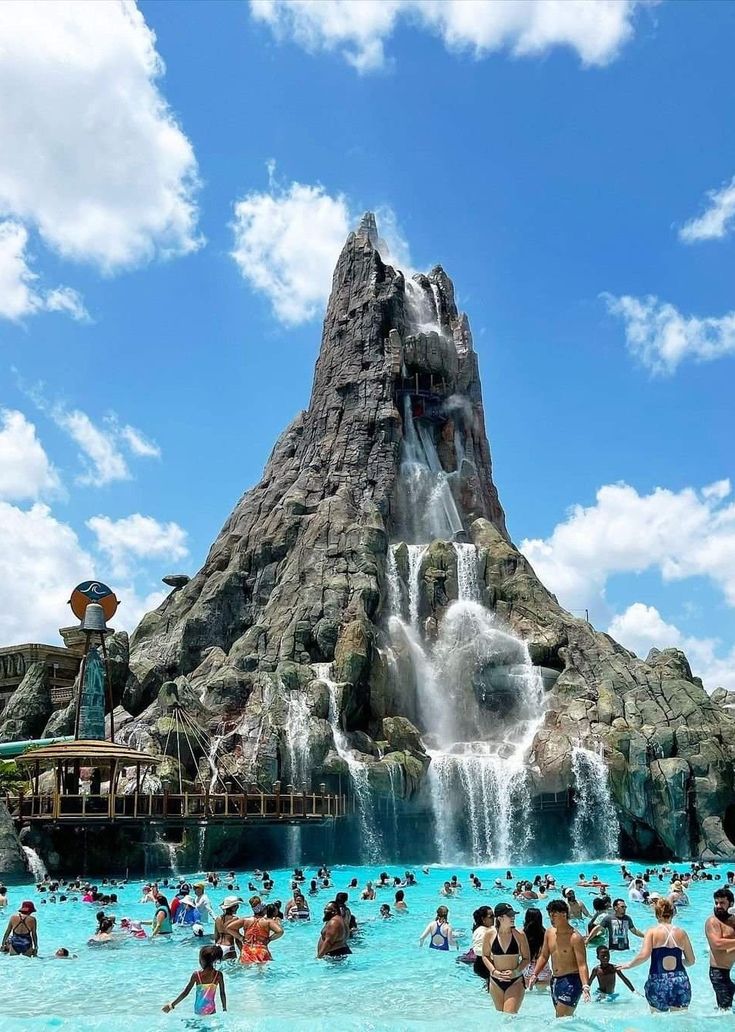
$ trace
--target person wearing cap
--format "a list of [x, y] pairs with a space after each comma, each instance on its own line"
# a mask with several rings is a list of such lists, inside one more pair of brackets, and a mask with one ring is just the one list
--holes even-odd
[[195, 904], [200, 913], [200, 920], [204, 922], [210, 919], [215, 920], [215, 915], [208, 897], [205, 891], [205, 883], [199, 882], [193, 885], [194, 893], [194, 898]]
[[584, 938], [570, 925], [568, 904], [564, 899], [551, 900], [546, 909], [552, 926], [546, 930], [542, 949], [528, 983], [529, 990], [533, 987], [550, 959], [553, 973], [550, 986], [552, 1000], [557, 1018], [573, 1015], [580, 998], [584, 997], [585, 1003], [590, 1001], [589, 973]]
[[530, 960], [530, 951], [526, 935], [520, 930], [515, 928], [515, 918], [518, 912], [508, 903], [500, 903], [494, 909], [494, 926], [489, 929], [483, 940], [482, 951], [482, 958], [489, 975], [488, 988], [496, 1010], [503, 1013], [517, 1013], [524, 999], [525, 987], [523, 972]]
[[235, 959], [237, 952], [235, 938], [228, 926], [237, 920], [237, 910], [243, 901], [238, 896], [227, 896], [219, 906], [223, 913], [216, 918], [214, 927], [215, 943], [223, 950], [223, 959]]
[[36, 956], [38, 951], [37, 922], [33, 914], [37, 911], [33, 901], [23, 901], [17, 914], [11, 915], [2, 940], [2, 947], [7, 946], [9, 954], [16, 955]]

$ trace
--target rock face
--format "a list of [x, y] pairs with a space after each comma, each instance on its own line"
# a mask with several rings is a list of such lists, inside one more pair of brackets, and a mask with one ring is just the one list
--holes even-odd
[[0, 742], [9, 742], [40, 737], [52, 711], [48, 669], [44, 662], [32, 663], [19, 686], [11, 697], [3, 713], [0, 723]]
[[17, 877], [25, 875], [27, 871], [24, 855], [17, 836], [13, 822], [4, 803], [0, 802], [0, 877], [5, 878]]
[[[167, 734], [158, 691], [169, 680], [198, 708], [201, 723], [228, 735], [221, 770], [249, 782], [335, 783], [356, 760], [365, 768], [373, 793], [417, 796], [429, 765], [410, 635], [402, 644], [389, 634], [390, 613], [416, 606], [412, 619], [427, 641], [436, 639], [449, 608], [464, 590], [456, 543], [473, 544], [480, 605], [525, 643], [547, 689], [545, 716], [527, 756], [535, 793], [561, 792], [572, 787], [571, 753], [575, 743], [602, 747], [628, 852], [722, 856], [733, 852], [733, 721], [728, 710], [706, 694], [681, 653], [669, 649], [641, 661], [609, 638], [563, 610], [510, 540], [492, 473], [477, 363], [467, 318], [457, 311], [452, 283], [440, 267], [411, 281], [383, 260], [375, 221], [369, 214], [345, 244], [335, 271], [309, 407], [296, 417], [277, 442], [260, 482], [244, 495], [225, 524], [200, 571], [144, 618], [131, 640], [129, 673], [119, 701], [132, 718], [122, 731], [123, 738], [157, 750]], [[498, 670], [485, 658], [472, 679], [481, 706], [493, 703], [501, 717], [511, 708], [517, 658], [511, 651]], [[411, 457], [429, 451], [430, 488], [419, 506], [424, 470]], [[394, 541], [425, 543], [419, 565], [406, 545], [389, 550]]]

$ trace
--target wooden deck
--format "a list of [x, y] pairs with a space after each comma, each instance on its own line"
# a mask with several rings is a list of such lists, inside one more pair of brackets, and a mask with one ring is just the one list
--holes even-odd
[[276, 785], [274, 792], [221, 793], [145, 794], [141, 793], [102, 795], [78, 794], [27, 794], [7, 795], [6, 802], [11, 816], [18, 827], [32, 825], [90, 827], [113, 823], [122, 826], [162, 826], [175, 828], [193, 826], [286, 825], [322, 824], [346, 815], [347, 803], [344, 796], [324, 792], [280, 791]]

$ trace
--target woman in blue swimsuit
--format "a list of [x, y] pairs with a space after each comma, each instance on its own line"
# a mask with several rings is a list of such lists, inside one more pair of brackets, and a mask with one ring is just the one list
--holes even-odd
[[38, 948], [36, 919], [32, 915], [37, 911], [32, 901], [24, 901], [20, 906], [18, 914], [11, 916], [3, 936], [2, 945], [8, 947], [9, 955], [20, 955], [33, 956], [37, 955]]
[[505, 1013], [517, 1013], [523, 1001], [525, 993], [525, 982], [523, 978], [523, 972], [530, 960], [530, 951], [526, 935], [515, 927], [516, 912], [509, 903], [501, 903], [494, 908], [495, 926], [488, 931], [483, 943], [483, 960], [489, 975], [488, 988], [496, 1010]]
[[674, 908], [669, 899], [659, 898], [654, 905], [658, 925], [646, 931], [641, 949], [635, 958], [619, 966], [618, 970], [626, 970], [643, 963], [650, 958], [649, 976], [645, 984], [645, 995], [652, 1012], [678, 1011], [687, 1009], [691, 1000], [691, 986], [685, 967], [694, 965], [695, 957], [689, 937], [683, 929], [672, 926]]
[[448, 907], [440, 906], [436, 913], [436, 919], [428, 924], [419, 939], [419, 945], [423, 945], [425, 939], [430, 936], [429, 948], [442, 951], [449, 951], [450, 946], [458, 948], [452, 927], [448, 922]]

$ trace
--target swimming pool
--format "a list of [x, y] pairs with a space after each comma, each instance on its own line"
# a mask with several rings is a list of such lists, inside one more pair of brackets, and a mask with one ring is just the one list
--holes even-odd
[[[408, 865], [385, 865], [381, 867], [333, 867], [334, 888], [310, 899], [314, 919], [308, 924], [286, 924], [285, 935], [272, 946], [274, 961], [265, 971], [248, 970], [233, 964], [224, 964], [229, 1010], [212, 1018], [194, 1018], [192, 995], [170, 1015], [161, 1014], [162, 1005], [176, 996], [196, 968], [200, 942], [180, 929], [171, 941], [127, 940], [118, 945], [91, 948], [85, 943], [94, 930], [97, 906], [82, 903], [40, 904], [44, 897], [31, 886], [12, 886], [3, 920], [27, 897], [38, 905], [40, 960], [0, 956], [0, 980], [3, 986], [0, 1020], [1, 1032], [59, 1029], [81, 1032], [154, 1032], [165, 1029], [224, 1029], [278, 1032], [289, 1029], [341, 1032], [398, 1032], [417, 1029], [478, 1032], [510, 1020], [498, 1014], [471, 968], [456, 963], [457, 952], [443, 953], [418, 948], [417, 939], [441, 902], [450, 906], [450, 921], [461, 934], [461, 950], [468, 949], [473, 910], [484, 903], [511, 901], [510, 893], [492, 887], [495, 877], [505, 877], [505, 868], [475, 868], [484, 885], [480, 892], [469, 887], [469, 868], [430, 867], [428, 875], [414, 864], [418, 884], [405, 890], [409, 912], [386, 921], [377, 918], [381, 902], [393, 903], [393, 889], [378, 890], [376, 901], [362, 902], [352, 890], [349, 901], [362, 930], [351, 957], [337, 963], [315, 960], [322, 905], [355, 876], [361, 888], [382, 870], [401, 875]], [[733, 1028], [733, 1015], [717, 1013], [709, 980], [704, 921], [711, 911], [712, 889], [725, 881], [725, 866], [720, 866], [721, 881], [697, 883], [691, 891], [692, 905], [680, 911], [677, 921], [689, 931], [698, 961], [689, 972], [693, 986], [692, 1006], [686, 1015], [652, 1017], [643, 996], [633, 996], [619, 983], [620, 994], [614, 1003], [579, 1005], [576, 1017], [566, 1020], [562, 1028], [622, 1032], [673, 1027], [680, 1030]], [[554, 1017], [548, 993], [528, 993], [519, 1016], [512, 1019], [514, 1032], [535, 1032]], [[143, 880], [117, 890], [121, 903], [109, 912], [138, 919], [151, 919], [153, 907], [140, 902]], [[575, 885], [580, 865], [513, 867], [514, 878], [546, 871], [555, 875], [558, 885]], [[587, 863], [581, 868], [611, 882], [610, 893], [627, 897], [617, 863]], [[465, 886], [457, 898], [445, 900], [438, 895], [442, 883], [453, 872]], [[288, 899], [290, 881], [287, 870], [271, 871], [277, 887], [269, 898]], [[644, 905], [632, 903], [628, 911], [642, 931], [655, 921]], [[55, 949], [64, 945], [79, 956], [72, 961], [52, 959]], [[628, 973], [635, 986], [642, 991], [647, 964]], [[214, 906], [229, 893], [222, 887], [209, 893]], [[239, 874], [240, 895], [247, 899], [248, 874]], [[578, 896], [589, 904], [593, 890], [577, 889]], [[640, 940], [633, 938], [634, 948], [623, 957], [633, 957]]]

